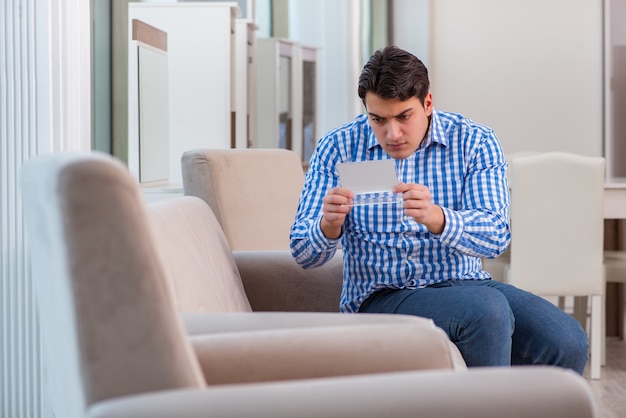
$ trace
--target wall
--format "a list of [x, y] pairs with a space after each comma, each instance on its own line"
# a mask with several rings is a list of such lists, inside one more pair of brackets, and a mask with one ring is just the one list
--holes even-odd
[[601, 156], [603, 152], [603, 0], [508, 0], [438, 0], [431, 3], [431, 32], [430, 68], [435, 107], [458, 112], [494, 128], [502, 143], [506, 153], [560, 150], [589, 155]]
[[607, 55], [607, 69], [606, 73], [607, 79], [607, 118], [606, 123], [607, 138], [605, 150], [607, 159], [608, 172], [610, 176], [626, 178], [626, 118], [623, 117], [626, 113], [626, 27], [623, 23], [626, 19], [626, 2], [622, 0], [607, 0], [609, 5], [607, 12], [608, 16], [607, 21], [608, 25], [607, 34], [607, 47], [605, 51]]

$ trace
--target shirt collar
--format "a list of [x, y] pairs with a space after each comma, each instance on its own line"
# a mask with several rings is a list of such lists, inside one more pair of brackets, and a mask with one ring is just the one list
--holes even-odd
[[445, 133], [443, 122], [438, 111], [434, 107], [431, 115], [431, 119], [429, 128], [421, 145], [420, 148], [425, 148], [432, 143], [439, 143], [444, 146], [448, 146], [448, 140]]

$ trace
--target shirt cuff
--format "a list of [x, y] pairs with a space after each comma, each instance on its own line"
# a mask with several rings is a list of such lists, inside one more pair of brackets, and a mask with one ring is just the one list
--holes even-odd
[[321, 216], [316, 223], [315, 227], [311, 228], [310, 233], [310, 241], [312, 246], [316, 252], [322, 252], [329, 249], [338, 247], [341, 237], [343, 234], [343, 228], [342, 233], [339, 238], [333, 239], [327, 238], [324, 234], [321, 228]]
[[461, 239], [464, 227], [464, 220], [460, 213], [451, 209], [441, 207], [445, 220], [445, 225], [443, 231], [438, 236], [439, 240], [443, 243], [449, 246], [455, 246]]

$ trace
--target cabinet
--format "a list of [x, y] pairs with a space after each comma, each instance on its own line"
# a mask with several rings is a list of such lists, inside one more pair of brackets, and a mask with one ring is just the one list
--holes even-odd
[[254, 137], [256, 133], [255, 101], [256, 59], [255, 55], [256, 35], [256, 25], [251, 20], [241, 18], [236, 20], [235, 49], [235, 65], [234, 94], [232, 119], [233, 123], [231, 148], [249, 148], [255, 141]]
[[316, 144], [318, 132], [318, 90], [317, 47], [303, 45], [289, 40], [278, 38], [262, 38], [257, 40], [256, 52], [257, 60], [256, 100], [257, 128], [257, 138], [254, 146], [260, 148], [284, 148], [292, 150], [298, 154], [306, 166]]
[[256, 83], [256, 139], [252, 146], [258, 148], [278, 148], [293, 149], [292, 139], [294, 135], [293, 116], [294, 94], [298, 90], [294, 88], [293, 65], [294, 43], [288, 40], [279, 38], [258, 38], [256, 45], [256, 72], [257, 76]]
[[[222, 149], [231, 147], [231, 122], [233, 86], [233, 76], [235, 65], [235, 22], [240, 13], [237, 3], [129, 3], [129, 34], [132, 30], [131, 23], [134, 18], [167, 32], [168, 51], [169, 115], [169, 182], [173, 184], [182, 184], [180, 157], [187, 150], [201, 147]], [[129, 73], [129, 78], [137, 76]]]
[[300, 114], [301, 121], [298, 141], [301, 145], [301, 149], [302, 161], [307, 165], [317, 143], [318, 135], [318, 66], [317, 62], [318, 48], [316, 47], [304, 45], [298, 45], [296, 49], [296, 69], [299, 84], [300, 92], [299, 96], [301, 105], [297, 110]]

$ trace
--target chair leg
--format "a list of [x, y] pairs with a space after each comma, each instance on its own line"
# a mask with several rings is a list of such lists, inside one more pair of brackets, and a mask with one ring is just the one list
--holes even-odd
[[602, 352], [601, 365], [604, 366], [606, 365], [606, 317], [607, 319], [606, 310], [606, 281], [604, 287], [604, 291], [602, 297], [601, 320], [601, 328], [602, 348]]
[[583, 329], [588, 330], [587, 320], [588, 316], [588, 296], [574, 296], [574, 308], [573, 315], [579, 322], [583, 328]]
[[603, 340], [602, 335], [602, 301], [602, 295], [592, 295], [591, 300], [590, 333], [589, 331], [590, 341], [590, 379], [599, 379], [601, 375], [602, 351]]

